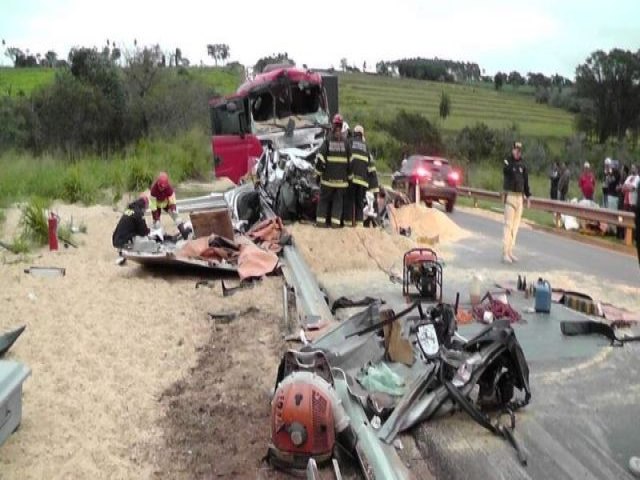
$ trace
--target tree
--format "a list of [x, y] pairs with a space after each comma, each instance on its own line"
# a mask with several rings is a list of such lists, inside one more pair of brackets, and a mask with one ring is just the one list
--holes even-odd
[[[576, 89], [579, 97], [591, 100], [593, 106], [595, 130], [599, 142], [603, 143], [611, 136], [623, 139], [628, 130], [637, 131], [640, 124], [640, 52], [635, 53], [619, 49], [613, 49], [609, 53], [599, 50], [591, 54], [584, 63], [576, 67]], [[588, 119], [584, 118], [579, 121], [583, 125], [589, 125]]]
[[387, 62], [383, 61], [379, 61], [376, 65], [376, 73], [379, 75], [389, 75], [389, 65]]
[[229, 58], [230, 49], [227, 44], [208, 44], [207, 49], [208, 55], [214, 59], [216, 66], [218, 65], [218, 60], [225, 61]]
[[496, 90], [500, 90], [502, 87], [507, 77], [507, 75], [506, 74], [501, 72], [497, 72], [494, 77], [494, 85]]
[[48, 50], [45, 55], [45, 59], [47, 63], [47, 66], [51, 68], [55, 67], [57, 60], [57, 53], [52, 50]]
[[[136, 99], [136, 104], [143, 135], [147, 136], [149, 132], [149, 123], [148, 114], [146, 106], [146, 98], [151, 90], [157, 83], [159, 79], [159, 73], [162, 63], [163, 53], [158, 44], [152, 47], [146, 47], [142, 49], [137, 48], [132, 54], [127, 55], [126, 62], [125, 75], [131, 90]], [[175, 56], [176, 60], [176, 66], [183, 61], [180, 49], [176, 48]]]
[[8, 47], [5, 51], [5, 55], [10, 59], [16, 68], [23, 66], [25, 55], [22, 50], [16, 47]]
[[448, 94], [442, 91], [440, 100], [439, 111], [439, 115], [444, 121], [450, 114], [451, 103]]
[[278, 64], [295, 65], [294, 60], [289, 58], [287, 52], [282, 53], [274, 54], [269, 56], [260, 58], [254, 66], [254, 73], [261, 73], [267, 65], [274, 64]]
[[340, 66], [343, 72], [346, 72], [348, 67], [348, 63], [346, 58], [342, 57], [340, 61]]
[[514, 87], [518, 87], [525, 84], [525, 82], [526, 82], [524, 78], [520, 73], [516, 71], [511, 71], [513, 72], [510, 72], [507, 78], [507, 82], [508, 84], [513, 86]]

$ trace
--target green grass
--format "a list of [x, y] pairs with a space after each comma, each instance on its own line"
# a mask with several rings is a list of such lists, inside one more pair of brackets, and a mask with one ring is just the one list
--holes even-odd
[[[0, 67], [0, 96], [8, 95], [15, 96], [22, 94], [28, 95], [34, 90], [40, 87], [53, 83], [57, 69], [36, 67], [32, 68], [16, 68]], [[219, 93], [225, 95], [234, 92], [243, 79], [240, 72], [231, 68], [223, 67], [191, 67], [187, 69], [190, 74], [199, 79], [206, 85], [213, 88]]]
[[0, 96], [7, 96], [5, 95], [15, 96], [23, 94], [28, 95], [34, 90], [42, 86], [53, 83], [57, 69], [47, 68], [14, 68], [0, 67]]
[[[524, 90], [495, 91], [480, 85], [453, 84], [352, 73], [339, 75], [340, 97], [340, 110], [347, 118], [354, 117], [371, 120], [382, 118], [392, 118], [398, 110], [403, 109], [422, 114], [431, 120], [439, 122], [442, 129], [446, 132], [456, 132], [467, 126], [472, 126], [476, 123], [483, 122], [492, 128], [502, 129], [516, 124], [523, 136], [544, 139], [561, 139], [573, 134], [573, 116], [563, 110], [535, 103], [534, 96]], [[444, 121], [440, 121], [438, 111], [440, 96], [443, 91], [449, 95], [451, 102], [451, 115]]]
[[78, 202], [89, 204], [100, 202], [110, 203], [119, 200], [124, 192], [141, 191], [149, 187], [157, 172], [164, 170], [168, 172], [173, 182], [177, 183], [187, 179], [208, 179], [212, 168], [208, 133], [195, 130], [172, 139], [143, 140], [123, 154], [110, 159], [88, 156], [72, 163], [55, 156], [34, 157], [25, 153], [8, 152], [0, 156], [0, 206], [5, 206], [14, 202], [28, 199], [35, 195], [48, 199], [59, 199], [69, 202]]
[[212, 87], [220, 94], [225, 95], [233, 93], [240, 84], [242, 80], [240, 72], [226, 67], [194, 67], [189, 69], [189, 72], [208, 86]]

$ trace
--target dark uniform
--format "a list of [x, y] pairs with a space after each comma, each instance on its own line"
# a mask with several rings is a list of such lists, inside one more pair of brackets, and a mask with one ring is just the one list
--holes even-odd
[[531, 195], [529, 187], [527, 167], [522, 159], [518, 160], [514, 159], [512, 155], [509, 155], [504, 161], [503, 176], [503, 191], [508, 192], [522, 193], [526, 197], [530, 197]]
[[510, 263], [516, 259], [513, 252], [522, 215], [523, 209], [523, 196], [527, 198], [531, 196], [528, 179], [528, 172], [523, 160], [514, 158], [513, 153], [504, 160], [503, 175], [503, 187], [505, 204], [504, 209], [503, 259], [503, 261]]
[[145, 236], [149, 234], [149, 229], [144, 218], [146, 207], [145, 199], [140, 198], [129, 204], [119, 221], [112, 235], [112, 243], [115, 248], [122, 248], [131, 242], [135, 236]]
[[320, 197], [316, 214], [316, 221], [320, 224], [330, 222], [333, 227], [340, 227], [343, 210], [343, 195], [349, 184], [348, 180], [350, 173], [349, 165], [350, 147], [340, 132], [332, 132], [322, 145], [317, 155], [316, 162], [316, 171], [320, 176]]
[[350, 169], [349, 186], [346, 193], [343, 212], [343, 220], [344, 224], [350, 226], [363, 224], [363, 212], [366, 192], [369, 187], [369, 169], [371, 161], [371, 156], [368, 150], [366, 143], [362, 137], [356, 134], [349, 143], [351, 152], [350, 161]]

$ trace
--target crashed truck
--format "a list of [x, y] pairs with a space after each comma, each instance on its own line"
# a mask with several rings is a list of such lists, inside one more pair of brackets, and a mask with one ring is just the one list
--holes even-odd
[[284, 220], [314, 219], [319, 195], [319, 186], [315, 177], [314, 164], [316, 153], [324, 139], [329, 127], [329, 119], [338, 109], [338, 90], [337, 77], [287, 65], [268, 65], [262, 73], [242, 84], [233, 95], [214, 98], [210, 103], [214, 167], [216, 178], [227, 177], [236, 184], [240, 183], [250, 175], [256, 179], [274, 212]]

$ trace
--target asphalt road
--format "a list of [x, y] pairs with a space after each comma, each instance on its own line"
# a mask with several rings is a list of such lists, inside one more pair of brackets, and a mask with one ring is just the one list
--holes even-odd
[[[419, 449], [431, 463], [438, 478], [597, 479], [632, 478], [627, 469], [628, 456], [640, 454], [640, 389], [637, 382], [640, 372], [640, 349], [638, 344], [628, 344], [621, 348], [610, 348], [605, 340], [594, 337], [582, 337], [578, 343], [559, 334], [555, 320], [568, 313], [556, 307], [548, 321], [531, 319], [527, 325], [517, 326], [516, 332], [529, 361], [533, 396], [532, 403], [518, 415], [517, 438], [528, 454], [529, 462], [526, 468], [518, 464], [513, 449], [504, 441], [493, 436], [461, 414], [419, 427], [414, 433]], [[600, 247], [585, 244], [553, 234], [529, 229], [520, 229], [515, 252], [520, 260], [517, 265], [507, 266], [515, 271], [574, 271], [577, 278], [587, 275], [595, 277], [604, 284], [619, 284], [640, 288], [640, 271], [637, 258]], [[462, 211], [457, 211], [451, 216], [459, 225], [479, 235], [472, 242], [462, 241], [453, 248], [459, 256], [463, 253], [465, 267], [485, 269], [492, 264], [501, 265], [502, 223]]]
[[[640, 343], [628, 344], [621, 348], [610, 348], [605, 339], [598, 337], [562, 337], [558, 322], [578, 314], [556, 304], [551, 315], [524, 315], [528, 322], [514, 327], [529, 363], [533, 401], [517, 414], [516, 438], [528, 456], [528, 466], [520, 465], [513, 449], [506, 441], [491, 434], [462, 413], [426, 423], [412, 430], [418, 450], [438, 479], [633, 479], [627, 468], [629, 456], [640, 454]], [[521, 258], [516, 266], [501, 265], [502, 226], [500, 222], [458, 210], [451, 216], [459, 225], [477, 234], [452, 246], [455, 257], [445, 268], [445, 301], [468, 286], [460, 280], [475, 269], [491, 272], [492, 266], [501, 271], [513, 269], [514, 277], [520, 272], [567, 271], [578, 279], [588, 275], [605, 284], [640, 287], [640, 270], [636, 257], [539, 231], [521, 228], [515, 253]], [[368, 272], [362, 282], [334, 279], [323, 285], [331, 301], [341, 295], [356, 297], [371, 295], [382, 298], [395, 307], [404, 303], [400, 293], [400, 286], [391, 284], [383, 273]], [[515, 293], [510, 301], [518, 308], [524, 308], [524, 300]], [[459, 328], [462, 334], [469, 335], [478, 325]]]
[[[627, 285], [640, 287], [640, 269], [637, 258], [605, 248], [580, 242], [554, 234], [520, 227], [514, 252], [519, 258], [519, 264], [524, 268], [563, 270], [596, 276], [604, 280], [609, 280]], [[470, 267], [477, 266], [486, 267], [488, 262], [500, 262], [503, 228], [502, 223], [473, 214], [456, 210], [450, 217], [460, 226], [482, 236], [484, 241], [464, 242], [456, 247], [463, 251], [475, 254], [464, 257]]]

